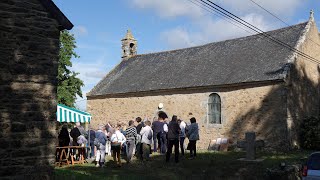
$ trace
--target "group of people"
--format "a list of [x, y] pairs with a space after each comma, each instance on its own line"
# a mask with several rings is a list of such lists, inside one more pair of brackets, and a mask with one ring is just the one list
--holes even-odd
[[151, 152], [158, 152], [166, 155], [166, 161], [169, 162], [173, 147], [175, 148], [175, 162], [179, 162], [179, 145], [183, 157], [185, 149], [184, 144], [186, 136], [189, 140], [187, 149], [190, 150], [190, 158], [196, 157], [196, 143], [199, 138], [199, 128], [194, 117], [190, 119], [190, 123], [188, 126], [187, 123], [173, 115], [170, 121], [165, 112], [159, 111], [157, 114], [158, 118], [154, 118], [153, 122], [147, 119], [143, 120], [139, 117], [128, 122], [128, 127], [124, 130], [121, 123], [117, 123], [114, 127], [109, 123], [106, 125], [100, 125], [96, 131], [92, 129], [86, 132], [78, 122], [70, 132], [67, 130], [67, 126], [63, 125], [59, 135], [59, 146], [66, 146], [70, 145], [77, 146], [85, 146], [87, 145], [91, 147], [87, 154], [88, 158], [95, 158], [96, 163], [96, 167], [103, 167], [105, 163], [105, 154], [112, 155], [116, 166], [121, 166], [121, 154], [125, 154], [127, 163], [130, 163], [133, 156], [134, 156], [143, 161], [149, 161]]
[[158, 120], [154, 121], [152, 124], [152, 128], [154, 132], [153, 137], [153, 151], [156, 152], [158, 151], [162, 154], [166, 154], [166, 161], [169, 162], [173, 147], [174, 147], [175, 157], [175, 162], [179, 162], [179, 145], [181, 150], [181, 155], [184, 156], [184, 149], [185, 151], [184, 143], [186, 136], [189, 140], [189, 142], [186, 150], [190, 150], [190, 158], [196, 158], [196, 143], [199, 138], [199, 128], [195, 118], [193, 116], [190, 120], [190, 125], [187, 125], [183, 120], [179, 119], [174, 114], [169, 122], [167, 115], [163, 112], [159, 112], [158, 116], [159, 116]]

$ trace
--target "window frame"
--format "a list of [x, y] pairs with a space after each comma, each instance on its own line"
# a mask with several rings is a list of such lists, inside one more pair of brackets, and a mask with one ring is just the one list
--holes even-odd
[[[214, 93], [209, 94], [207, 102], [207, 125], [210, 126], [217, 127], [221, 127], [223, 123], [222, 108], [222, 99], [220, 95], [218, 93], [214, 92]], [[210, 103], [211, 105], [210, 100], [212, 103], [212, 99], [211, 99], [213, 95], [217, 95], [219, 97], [220, 103], [220, 123], [210, 123], [210, 118], [209, 113], [211, 113], [210, 115], [214, 114], [209, 111], [213, 109], [210, 108]]]

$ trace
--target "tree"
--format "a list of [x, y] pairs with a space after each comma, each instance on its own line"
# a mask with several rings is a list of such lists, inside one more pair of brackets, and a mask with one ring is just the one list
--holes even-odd
[[75, 53], [74, 49], [76, 48], [76, 42], [74, 36], [68, 31], [65, 30], [60, 32], [60, 50], [59, 55], [58, 76], [57, 75], [58, 83], [57, 93], [58, 99], [58, 103], [73, 107], [76, 99], [76, 95], [82, 97], [82, 93], [81, 88], [84, 84], [83, 85], [83, 81], [76, 77], [79, 73], [70, 70], [69, 68], [73, 66], [71, 61], [72, 57], [76, 58], [80, 57]]

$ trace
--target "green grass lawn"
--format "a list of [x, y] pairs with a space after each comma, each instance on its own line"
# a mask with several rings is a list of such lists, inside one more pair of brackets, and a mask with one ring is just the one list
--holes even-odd
[[143, 163], [137, 160], [133, 160], [132, 164], [126, 164], [124, 160], [122, 167], [115, 167], [112, 158], [107, 156], [106, 167], [102, 168], [98, 168], [93, 164], [60, 167], [55, 169], [55, 179], [75, 179], [79, 180], [84, 179], [112, 179], [116, 180], [121, 179], [163, 179], [167, 180], [176, 179], [239, 179], [236, 177], [240, 177], [243, 179], [263, 179], [267, 168], [277, 167], [281, 162], [285, 162], [287, 164], [297, 164], [301, 163], [301, 158], [306, 158], [309, 152], [304, 151], [302, 152], [280, 153], [262, 153], [258, 154], [258, 158], [264, 158], [265, 160], [261, 162], [246, 162], [237, 160], [240, 158], [245, 157], [245, 152], [199, 152], [196, 159], [180, 159], [179, 163], [174, 163], [174, 157], [171, 158], [171, 162], [167, 163], [165, 161], [165, 157], [158, 154], [153, 154], [150, 162]]

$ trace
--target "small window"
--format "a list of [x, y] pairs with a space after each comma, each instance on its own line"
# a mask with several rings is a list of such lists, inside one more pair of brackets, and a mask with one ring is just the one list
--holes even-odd
[[209, 124], [221, 124], [221, 99], [219, 95], [215, 93], [214, 93], [209, 96], [208, 105], [208, 118]]

